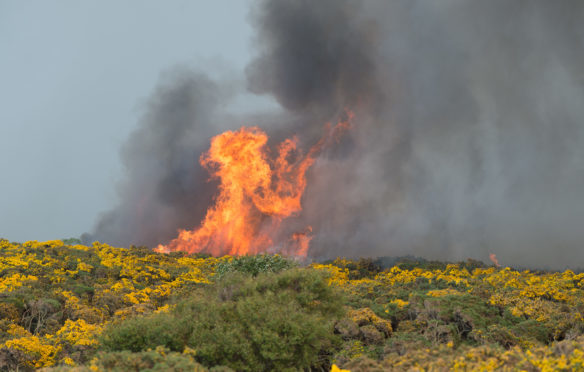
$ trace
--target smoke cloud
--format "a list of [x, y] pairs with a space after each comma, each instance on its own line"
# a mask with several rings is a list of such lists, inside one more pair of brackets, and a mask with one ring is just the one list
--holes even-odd
[[355, 2], [338, 0], [289, 2], [267, 0], [255, 4], [250, 18], [256, 30], [256, 56], [246, 70], [248, 92], [272, 96], [282, 106], [279, 113], [249, 115], [233, 119], [225, 110], [235, 93], [232, 86], [189, 71], [175, 71], [162, 80], [137, 128], [124, 147], [121, 156], [128, 173], [120, 186], [120, 205], [100, 217], [93, 238], [119, 244], [145, 244], [151, 246], [171, 240], [179, 228], [197, 227], [216, 192], [198, 163], [198, 156], [208, 148], [209, 138], [223, 130], [251, 124], [263, 126], [275, 140], [296, 133], [308, 145], [319, 135], [324, 122], [336, 120], [347, 108], [355, 111], [354, 128], [339, 145], [324, 152], [309, 172], [303, 212], [291, 222], [291, 229], [311, 224], [314, 234], [310, 254], [315, 257], [419, 255], [430, 258], [456, 260], [470, 257], [485, 260], [494, 252], [501, 264], [558, 268], [584, 266], [584, 127], [584, 4], [580, 1], [429, 1]]
[[198, 164], [198, 158], [208, 145], [208, 139], [212, 136], [219, 110], [232, 94], [207, 77], [183, 68], [178, 68], [163, 75], [161, 82], [147, 104], [146, 111], [136, 129], [122, 148], [121, 157], [127, 175], [119, 186], [121, 203], [114, 209], [101, 216], [97, 224], [95, 233], [88, 238], [106, 241], [121, 245], [152, 245], [159, 241], [170, 240], [175, 234], [178, 227], [198, 224], [212, 196], [212, 188], [206, 184], [207, 174]]

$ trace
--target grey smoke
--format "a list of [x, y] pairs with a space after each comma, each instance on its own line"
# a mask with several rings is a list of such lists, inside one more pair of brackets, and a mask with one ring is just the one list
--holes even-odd
[[127, 175], [120, 185], [119, 191], [121, 202], [117, 207], [100, 217], [95, 232], [91, 238], [121, 245], [137, 244], [154, 245], [170, 239], [175, 235], [178, 227], [194, 226], [200, 221], [212, 196], [212, 188], [204, 186], [208, 177], [197, 161], [212, 135], [212, 124], [218, 108], [229, 99], [230, 95], [207, 77], [180, 67], [165, 74], [148, 103], [146, 111], [137, 128], [122, 148], [121, 157]]
[[118, 244], [161, 244], [174, 236], [177, 228], [197, 227], [214, 192], [197, 160], [211, 136], [232, 125], [259, 124], [277, 138], [296, 133], [307, 146], [318, 136], [323, 122], [336, 120], [346, 107], [356, 112], [354, 128], [339, 146], [324, 153], [311, 170], [302, 214], [290, 221], [290, 229], [311, 224], [315, 233], [310, 254], [316, 257], [398, 255], [411, 254], [440, 259], [486, 258], [494, 252], [502, 264], [559, 268], [584, 266], [584, 22], [584, 4], [580, 1], [401, 1], [357, 2], [334, 0], [326, 1], [261, 1], [252, 8], [251, 19], [257, 31], [257, 54], [246, 70], [249, 92], [273, 96], [282, 106], [280, 115], [244, 117], [241, 123], [226, 123], [224, 108], [233, 92], [222, 84], [188, 71], [163, 80], [136, 131], [125, 146], [122, 157], [128, 173], [120, 188], [121, 204], [101, 218], [94, 237]]

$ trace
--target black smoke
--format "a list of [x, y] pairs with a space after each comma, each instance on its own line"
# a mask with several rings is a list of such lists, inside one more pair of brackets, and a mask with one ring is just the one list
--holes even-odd
[[281, 113], [241, 118], [240, 124], [225, 120], [225, 106], [233, 92], [222, 83], [193, 72], [175, 73], [162, 81], [136, 130], [121, 153], [128, 174], [120, 186], [120, 205], [100, 218], [94, 237], [114, 243], [155, 245], [173, 238], [177, 229], [197, 227], [213, 196], [213, 188], [197, 161], [211, 136], [227, 128], [260, 123], [275, 139], [297, 133], [307, 146], [318, 137], [323, 122], [336, 120], [347, 107], [356, 113], [354, 129], [342, 143], [324, 153], [311, 170], [302, 213], [291, 222], [294, 226], [313, 225], [312, 255], [318, 257], [416, 254], [438, 259], [486, 258], [494, 252], [502, 264], [559, 268], [584, 266], [584, 108], [584, 3], [578, 0], [556, 1], [376, 1], [360, 2], [332, 0], [328, 1], [261, 1], [253, 5], [250, 19], [256, 30], [256, 55], [246, 70], [248, 92], [272, 96], [281, 106]]

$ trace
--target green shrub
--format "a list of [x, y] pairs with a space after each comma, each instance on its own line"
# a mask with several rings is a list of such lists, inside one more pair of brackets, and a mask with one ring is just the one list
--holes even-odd
[[239, 371], [253, 371], [303, 369], [329, 365], [328, 360], [340, 342], [339, 338], [334, 333], [334, 323], [343, 313], [342, 298], [334, 288], [327, 285], [326, 275], [315, 270], [305, 269], [294, 269], [275, 274], [260, 274], [255, 279], [240, 273], [227, 274], [220, 280], [179, 303], [170, 314], [156, 314], [148, 317], [134, 318], [108, 327], [102, 335], [102, 345], [108, 351], [125, 350], [138, 351], [152, 349], [160, 345], [179, 352], [188, 346], [196, 351], [196, 360], [206, 366], [225, 365]]
[[260, 254], [262, 255], [235, 257], [229, 261], [225, 261], [218, 264], [216, 268], [216, 273], [219, 278], [226, 274], [232, 272], [239, 272], [251, 275], [255, 277], [261, 273], [276, 273], [296, 266], [295, 262], [278, 255]]
[[138, 353], [132, 353], [127, 351], [106, 353], [98, 356], [97, 364], [100, 370], [127, 372], [128, 371], [149, 371], [153, 372], [157, 371], [161, 372], [166, 371], [179, 371], [190, 372], [205, 371], [206, 369], [192, 359], [189, 355], [173, 352], [159, 348], [156, 350], [145, 351]]
[[166, 314], [157, 314], [147, 317], [138, 316], [130, 318], [124, 321], [112, 324], [103, 335], [101, 342], [105, 349], [110, 351], [121, 350], [128, 350], [133, 352], [137, 352], [152, 349], [158, 346], [164, 346], [174, 351], [183, 351], [185, 344], [185, 339], [190, 335], [181, 333], [186, 330], [181, 328], [179, 320]]
[[89, 372], [96, 368], [101, 371], [126, 372], [136, 371], [137, 372], [163, 372], [167, 371], [186, 372], [205, 372], [209, 370], [194, 361], [191, 355], [180, 353], [172, 352], [164, 348], [160, 347], [156, 349], [135, 353], [127, 351], [111, 352], [104, 352], [98, 353], [96, 357], [91, 363], [93, 369], [87, 366], [79, 367], [60, 366], [50, 369], [53, 372], [78, 371]]
[[70, 289], [75, 295], [81, 298], [85, 296], [93, 296], [95, 292], [95, 288], [82, 284], [76, 284], [78, 283], [71, 285]]

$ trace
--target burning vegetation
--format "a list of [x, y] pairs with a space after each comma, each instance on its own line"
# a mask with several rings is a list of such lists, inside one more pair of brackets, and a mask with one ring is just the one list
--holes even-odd
[[215, 203], [208, 210], [201, 226], [193, 230], [180, 230], [178, 237], [166, 245], [159, 245], [156, 250], [162, 252], [182, 251], [189, 253], [205, 252], [218, 256], [227, 254], [232, 255], [256, 254], [263, 252], [282, 252], [288, 255], [305, 257], [308, 251], [312, 230], [312, 226], [308, 226], [302, 231], [292, 233], [290, 237], [282, 242], [275, 242], [274, 237], [278, 235], [285, 219], [297, 214], [302, 210], [301, 201], [306, 185], [306, 173], [314, 163], [320, 151], [332, 142], [337, 141], [350, 126], [353, 116], [352, 112], [347, 112], [347, 119], [332, 126], [326, 123], [323, 137], [304, 154], [298, 147], [297, 137], [287, 139], [278, 145], [274, 157], [268, 147], [268, 136], [258, 127], [243, 127], [237, 131], [227, 131], [211, 139], [211, 148], [200, 157], [200, 163], [211, 173], [211, 179], [219, 179], [219, 192], [215, 199]]

